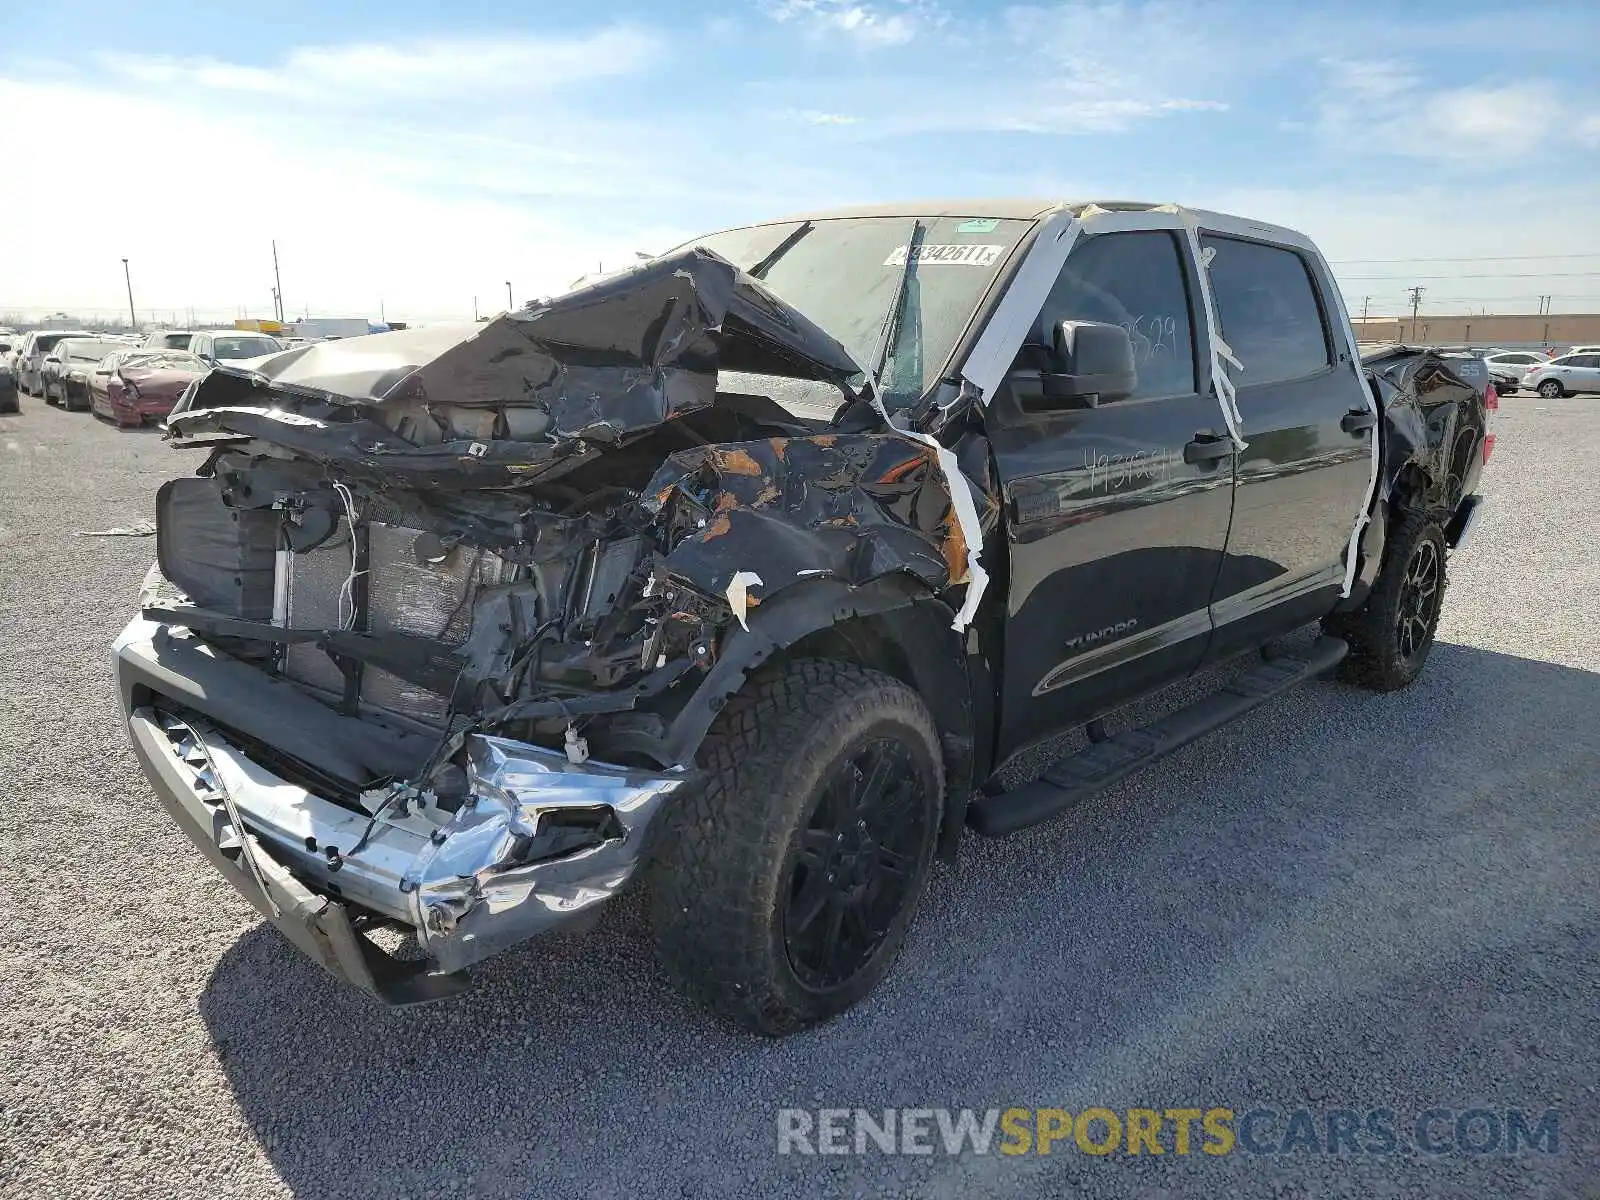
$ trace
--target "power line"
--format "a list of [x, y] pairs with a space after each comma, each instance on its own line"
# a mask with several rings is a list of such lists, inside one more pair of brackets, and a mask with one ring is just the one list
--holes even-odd
[[1345, 275], [1340, 278], [1355, 281], [1388, 280], [1410, 278], [1449, 279], [1506, 279], [1576, 277], [1600, 278], [1600, 271], [1577, 272], [1490, 273], [1426, 274], [1411, 272], [1401, 274], [1379, 275]]
[[1600, 253], [1586, 253], [1539, 255], [1456, 257], [1378, 258], [1343, 260], [1329, 260], [1331, 265], [1385, 264], [1453, 262], [1543, 261], [1578, 258], [1587, 259], [1600, 257]]

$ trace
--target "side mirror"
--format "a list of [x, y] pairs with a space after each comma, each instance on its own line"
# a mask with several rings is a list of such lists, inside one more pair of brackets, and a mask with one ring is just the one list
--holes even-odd
[[1119, 325], [1096, 322], [1066, 320], [1056, 326], [1053, 364], [1059, 374], [1053, 385], [1064, 395], [1085, 398], [1085, 407], [1092, 407], [1103, 401], [1115, 401], [1131, 395], [1138, 385], [1134, 351], [1128, 330]]
[[1119, 325], [1098, 322], [1065, 320], [1052, 329], [1053, 343], [1047, 353], [1048, 369], [1012, 371], [1011, 385], [1023, 408], [1030, 411], [1082, 409], [1097, 407], [1101, 403], [1127, 398], [1138, 386], [1133, 346], [1127, 330]]

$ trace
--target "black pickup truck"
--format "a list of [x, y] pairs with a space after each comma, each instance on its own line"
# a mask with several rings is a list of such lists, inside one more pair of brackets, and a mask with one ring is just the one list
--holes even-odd
[[[470, 966], [546, 929], [583, 921], [633, 881], [646, 887], [663, 960], [686, 988], [733, 1021], [775, 1035], [830, 1017], [864, 996], [895, 959], [936, 855], [953, 853], [962, 828], [997, 836], [1036, 823], [1304, 679], [1335, 668], [1378, 690], [1405, 686], [1419, 673], [1434, 638], [1449, 554], [1473, 525], [1494, 397], [1435, 354], [1395, 346], [1360, 359], [1329, 267], [1309, 240], [1286, 229], [1171, 205], [1001, 202], [850, 209], [731, 229], [484, 324], [425, 328], [305, 347], [205, 376], [178, 402], [167, 436], [210, 449], [203, 468], [160, 489], [158, 560], [113, 659], [133, 745], [163, 806], [223, 873], [294, 942], [334, 973], [393, 1004], [440, 999], [467, 987]], [[1221, 690], [1144, 727], [1108, 733], [1113, 710], [1320, 620], [1325, 633], [1299, 653], [1264, 654]], [[996, 781], [1029, 745], [1080, 726], [1088, 745], [1015, 791]]]

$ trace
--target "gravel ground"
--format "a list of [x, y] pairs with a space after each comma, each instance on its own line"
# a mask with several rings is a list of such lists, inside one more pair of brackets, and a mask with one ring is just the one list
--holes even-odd
[[[675, 996], [654, 964], [638, 904], [624, 901], [590, 935], [550, 938], [492, 962], [468, 998], [418, 1011], [386, 1012], [326, 978], [229, 891], [156, 808], [119, 727], [106, 656], [155, 547], [149, 538], [74, 536], [151, 517], [156, 486], [188, 461], [158, 439], [31, 403], [0, 425], [0, 771], [12, 782], [0, 823], [0, 1194], [124, 1197], [1090, 1195], [1594, 1195], [1600, 1072], [1600, 818], [1600, 568], [1589, 549], [1600, 520], [1600, 416], [1593, 399], [1505, 401], [1488, 514], [1475, 544], [1455, 558], [1445, 624], [1424, 680], [1404, 694], [1379, 697], [1320, 681], [1220, 732], [1053, 824], [1001, 843], [966, 842], [955, 866], [940, 869], [902, 963], [870, 1001], [834, 1024], [777, 1044], [730, 1032]], [[1403, 1140], [1396, 1155], [1086, 1156], [1067, 1146], [1048, 1157], [779, 1157], [774, 1136], [779, 1107], [1100, 1106], [1393, 1109]], [[1558, 1153], [1424, 1156], [1404, 1149], [1411, 1115], [1430, 1107], [1560, 1110]]]

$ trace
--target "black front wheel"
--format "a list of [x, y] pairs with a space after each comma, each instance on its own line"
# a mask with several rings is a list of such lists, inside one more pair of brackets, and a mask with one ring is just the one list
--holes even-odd
[[1393, 691], [1407, 686], [1420, 674], [1434, 641], [1447, 579], [1446, 542], [1439, 524], [1421, 513], [1405, 516], [1391, 535], [1380, 574], [1366, 603], [1353, 613], [1339, 614], [1327, 621], [1330, 630], [1349, 640], [1351, 650], [1344, 667], [1345, 677], [1377, 691]]
[[864, 997], [892, 966], [909, 927], [931, 866], [942, 810], [944, 779], [940, 741], [925, 703], [904, 683], [880, 673], [835, 660], [801, 660], [750, 684], [726, 708], [702, 749], [705, 782], [669, 812], [651, 878], [653, 920], [663, 961], [680, 986], [726, 1018], [758, 1033], [780, 1036], [833, 1017]]
[[1537, 390], [1539, 395], [1547, 399], [1562, 398], [1565, 394], [1565, 389], [1561, 382], [1555, 379], [1546, 379], [1539, 384]]

